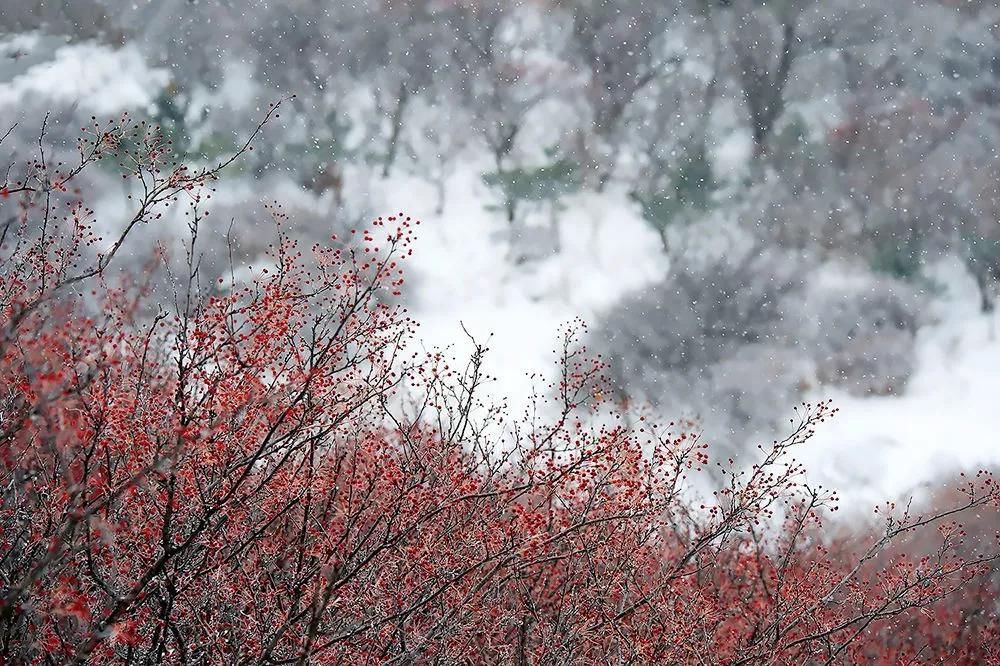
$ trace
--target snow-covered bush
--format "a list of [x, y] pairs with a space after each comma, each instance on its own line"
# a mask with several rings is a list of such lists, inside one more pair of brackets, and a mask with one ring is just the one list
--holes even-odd
[[[666, 280], [629, 297], [607, 313], [595, 339], [609, 355], [620, 396], [701, 417], [707, 433], [726, 438], [750, 425], [765, 431], [779, 424], [777, 405], [796, 400], [818, 385], [843, 387], [853, 395], [900, 393], [913, 370], [914, 343], [924, 299], [918, 289], [901, 281], [863, 271], [854, 278], [831, 283], [825, 270], [804, 281], [806, 270], [798, 257], [756, 245], [741, 257], [718, 253], [707, 258], [681, 257], [673, 264]], [[744, 442], [730, 442], [738, 449]]]
[[[798, 261], [790, 255], [755, 244], [738, 250], [738, 243], [723, 254], [714, 249], [701, 256], [681, 255], [672, 262], [667, 279], [628, 297], [604, 315], [602, 328], [594, 333], [594, 342], [611, 360], [612, 374], [620, 397], [699, 417], [708, 435], [718, 435], [720, 440], [738, 446], [730, 437], [738, 426], [743, 431], [753, 415], [755, 427], [768, 427], [777, 411], [766, 406], [770, 395], [779, 404], [794, 396], [798, 380], [783, 375], [803, 376], [793, 358], [785, 352], [781, 325], [787, 306], [801, 299], [803, 288]], [[753, 390], [747, 390], [745, 380], [753, 381]]]
[[816, 381], [822, 385], [839, 386], [856, 395], [901, 393], [914, 368], [914, 351], [915, 335], [919, 325], [928, 321], [921, 314], [928, 298], [912, 285], [886, 277], [861, 273], [861, 277], [853, 280], [841, 280], [834, 284], [812, 284], [794, 318], [784, 322], [786, 339], [795, 342], [804, 355], [813, 363]]

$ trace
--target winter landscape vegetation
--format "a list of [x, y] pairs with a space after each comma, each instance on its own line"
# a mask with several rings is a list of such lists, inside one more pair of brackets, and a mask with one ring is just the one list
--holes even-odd
[[1000, 664], [1000, 493], [990, 473], [1000, 462], [1000, 332], [1000, 7], [983, 0], [0, 0], [0, 663], [383, 663]]

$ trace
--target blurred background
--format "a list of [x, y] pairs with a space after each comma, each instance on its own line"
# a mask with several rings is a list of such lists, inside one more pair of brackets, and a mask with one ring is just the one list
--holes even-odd
[[[578, 315], [589, 323], [588, 346], [609, 358], [615, 398], [628, 405], [648, 404], [665, 418], [692, 417], [722, 455], [749, 456], [758, 442], [782, 434], [794, 404], [832, 397], [842, 413], [801, 453], [814, 478], [837, 487], [849, 508], [911, 492], [939, 475], [1000, 462], [1000, 351], [995, 310], [1000, 288], [1000, 9], [990, 0], [203, 0], [0, 0], [0, 122], [15, 129], [1, 151], [6, 161], [32, 158], [44, 114], [50, 113], [46, 140], [70, 154], [83, 121], [128, 113], [161, 125], [181, 159], [210, 164], [237, 150], [273, 101], [294, 94], [248, 155], [218, 182], [202, 247], [209, 271], [228, 271], [228, 237], [236, 243], [240, 267], [254, 265], [276, 233], [269, 206], [281, 204], [286, 232], [310, 244], [363, 225], [373, 216], [403, 211], [422, 220], [407, 297], [424, 345], [469, 352], [462, 325], [492, 348], [486, 367], [497, 379], [489, 389], [517, 409], [530, 393], [530, 373], [551, 371], [558, 325]], [[117, 229], [128, 204], [120, 176], [112, 166], [89, 172], [86, 188], [103, 229]], [[180, 247], [184, 223], [169, 216], [131, 241], [126, 269], [142, 270], [153, 242]]]

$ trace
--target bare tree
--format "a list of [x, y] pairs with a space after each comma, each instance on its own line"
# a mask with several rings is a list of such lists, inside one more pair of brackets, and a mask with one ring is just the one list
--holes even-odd
[[800, 2], [788, 1], [766, 3], [755, 0], [737, 0], [723, 3], [726, 7], [724, 20], [719, 24], [724, 33], [724, 42], [735, 58], [736, 75], [748, 115], [755, 153], [758, 157], [766, 154], [770, 135], [786, 107], [786, 91], [799, 48], [798, 19], [804, 5]]
[[675, 24], [681, 9], [680, 2], [630, 3], [624, 5], [598, 0], [556, 0], [555, 4], [568, 14], [572, 37], [566, 45], [568, 58], [585, 76], [583, 97], [589, 110], [590, 127], [580, 135], [582, 159], [594, 186], [599, 190], [605, 186], [612, 174], [623, 139], [621, 133], [628, 109], [639, 94], [650, 85], [674, 73], [681, 59], [668, 48], [666, 37], [669, 29]]

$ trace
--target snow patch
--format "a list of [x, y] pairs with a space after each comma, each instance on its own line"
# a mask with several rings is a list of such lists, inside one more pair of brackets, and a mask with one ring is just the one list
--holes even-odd
[[[169, 81], [169, 73], [163, 69], [149, 67], [137, 48], [131, 45], [115, 50], [96, 43], [79, 43], [61, 46], [54, 51], [50, 60], [30, 65], [0, 88], [0, 107], [20, 105], [30, 101], [46, 104], [78, 104], [81, 109], [97, 114], [115, 114], [127, 109], [149, 107]], [[21, 38], [20, 47], [30, 50], [38, 45], [38, 37], [33, 40]]]
[[654, 231], [643, 221], [624, 191], [578, 194], [564, 198], [559, 218], [560, 251], [525, 265], [510, 264], [506, 244], [499, 241], [509, 229], [502, 216], [483, 207], [490, 199], [476, 163], [470, 161], [448, 180], [445, 212], [437, 216], [430, 208], [434, 198], [431, 186], [418, 178], [394, 177], [373, 198], [377, 210], [403, 211], [421, 220], [411, 266], [420, 285], [414, 316], [420, 322], [419, 341], [426, 349], [451, 346], [458, 357], [469, 352], [463, 325], [480, 343], [489, 342], [486, 371], [498, 380], [487, 388], [495, 403], [506, 399], [515, 415], [526, 405], [532, 389], [531, 372], [551, 376], [559, 327], [577, 317], [596, 324], [600, 313], [628, 292], [662, 278], [667, 265]]
[[1000, 464], [1000, 411], [996, 407], [1000, 389], [1000, 340], [996, 315], [980, 314], [974, 285], [957, 261], [945, 261], [935, 269], [934, 280], [945, 289], [932, 305], [937, 323], [921, 328], [917, 336], [917, 369], [901, 396], [852, 397], [840, 392], [825, 390], [814, 399], [832, 397], [842, 413], [819, 428], [816, 437], [799, 452], [813, 479], [838, 489], [847, 507], [867, 508], [886, 498], [906, 497], [941, 475]]

